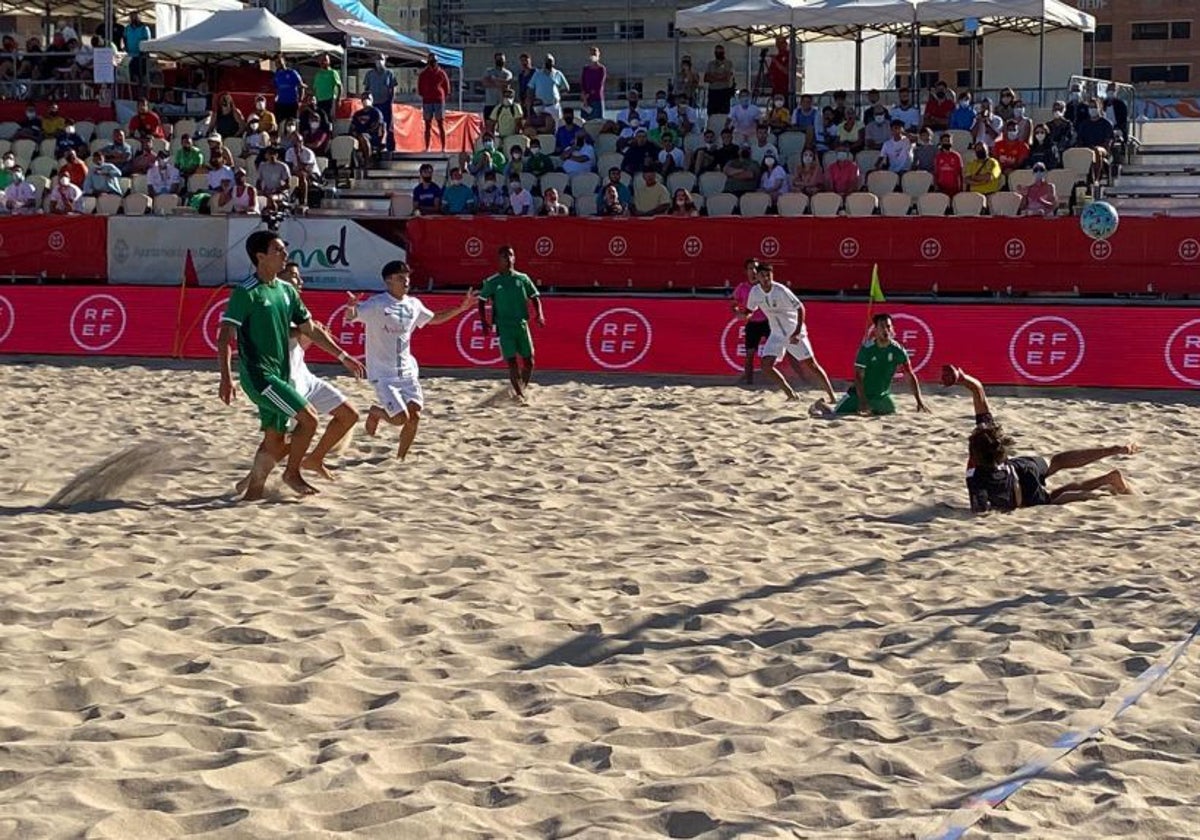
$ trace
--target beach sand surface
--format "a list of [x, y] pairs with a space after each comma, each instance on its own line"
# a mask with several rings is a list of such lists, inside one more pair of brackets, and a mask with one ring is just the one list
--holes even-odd
[[[230, 494], [260, 438], [248, 401], [221, 406], [212, 369], [178, 364], [72, 363], [41, 359], [0, 365], [0, 467], [0, 838], [456, 838], [898, 838], [919, 836], [972, 794], [995, 784], [1098, 710], [1186, 635], [1200, 615], [1200, 481], [1195, 470], [1197, 395], [1038, 391], [997, 397], [993, 407], [1028, 453], [1136, 439], [1145, 452], [1081, 470], [1081, 477], [1119, 466], [1138, 495], [977, 518], [967, 513], [962, 471], [972, 408], [966, 394], [930, 389], [931, 415], [917, 415], [905, 393], [893, 418], [817, 421], [770, 391], [679, 380], [542, 377], [527, 408], [494, 401], [502, 376], [427, 376], [424, 424], [407, 463], [394, 461], [395, 431], [357, 436], [319, 496], [299, 502], [273, 477], [267, 502], [237, 505]], [[967, 838], [1189, 838], [1200, 825], [1200, 648], [1125, 714], [985, 818]], [[166, 470], [62, 511], [44, 504], [78, 472], [130, 446], [159, 441], [170, 451]], [[370, 387], [338, 378], [365, 412]]]

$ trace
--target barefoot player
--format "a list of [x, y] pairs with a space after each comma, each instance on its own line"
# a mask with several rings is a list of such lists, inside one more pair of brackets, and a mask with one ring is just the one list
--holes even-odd
[[410, 269], [403, 261], [390, 261], [382, 268], [382, 277], [387, 290], [360, 303], [354, 293], [348, 293], [350, 301], [345, 318], [364, 324], [368, 380], [374, 385], [379, 403], [370, 407], [366, 424], [366, 433], [374, 437], [381, 419], [401, 429], [397, 458], [403, 461], [417, 433], [423, 404], [423, 394], [419, 378], [419, 367], [411, 351], [411, 339], [416, 330], [427, 325], [444, 323], [470, 310], [476, 304], [477, 294], [470, 289], [456, 308], [434, 313], [416, 297], [409, 294]]
[[[485, 280], [478, 296], [479, 317], [484, 335], [488, 334], [493, 323], [497, 331], [502, 355], [508, 365], [510, 381], [515, 399], [523, 401], [534, 367], [534, 351], [528, 324], [529, 314], [529, 301], [533, 302], [538, 325], [543, 328], [546, 323], [538, 290], [529, 276], [515, 270], [515, 251], [510, 244], [499, 247], [498, 254], [500, 271]], [[487, 318], [487, 300], [492, 300], [492, 321]]]
[[1132, 493], [1119, 470], [1115, 470], [1085, 481], [1066, 484], [1052, 491], [1047, 489], [1046, 480], [1060, 470], [1082, 467], [1107, 457], [1133, 454], [1139, 450], [1134, 443], [1060, 452], [1048, 461], [1038, 456], [1009, 456], [1014, 442], [994, 420], [982, 383], [957, 367], [946, 365], [943, 369], [943, 384], [947, 386], [962, 385], [972, 394], [976, 426], [969, 440], [969, 453], [966, 480], [972, 511], [979, 513], [991, 510], [1011, 511], [1018, 508], [1049, 504], [1064, 504], [1089, 498], [1096, 491], [1103, 489], [1122, 495]]
[[[217, 340], [220, 372], [219, 398], [228, 405], [234, 398], [231, 368], [231, 342], [236, 334], [239, 353], [239, 379], [242, 389], [258, 408], [264, 437], [258, 449], [243, 499], [261, 499], [266, 480], [274, 466], [286, 456], [287, 462], [282, 480], [301, 496], [318, 492], [301, 477], [301, 466], [317, 426], [317, 412], [289, 382], [290, 369], [288, 341], [291, 327], [337, 358], [355, 377], [363, 376], [363, 366], [314, 325], [295, 288], [277, 277], [287, 260], [286, 245], [276, 233], [255, 230], [246, 240], [246, 250], [256, 273], [231, 291]], [[289, 444], [285, 437], [290, 421], [296, 422]]]
[[866, 416], [895, 414], [896, 407], [891, 390], [897, 371], [901, 372], [907, 381], [915, 398], [918, 412], [926, 414], [929, 410], [923, 399], [918, 381], [912, 369], [907, 351], [895, 341], [894, 323], [890, 315], [881, 313], [874, 316], [868, 342], [860, 348], [855, 360], [855, 383], [831, 411], [821, 404], [814, 405], [814, 413], [845, 415], [857, 413]]
[[774, 282], [772, 265], [760, 261], [755, 268], [758, 285], [751, 289], [744, 308], [747, 318], [758, 309], [765, 314], [770, 325], [770, 333], [762, 350], [762, 368], [774, 379], [790, 400], [797, 400], [798, 396], [776, 365], [785, 354], [793, 370], [802, 376], [815, 379], [822, 385], [831, 403], [835, 397], [827, 374], [817, 362], [808, 337], [804, 306], [791, 290], [779, 283]]

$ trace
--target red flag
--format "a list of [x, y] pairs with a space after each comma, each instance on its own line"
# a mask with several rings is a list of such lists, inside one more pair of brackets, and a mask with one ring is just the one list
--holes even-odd
[[184, 275], [183, 281], [185, 286], [190, 287], [199, 287], [199, 281], [198, 274], [196, 270], [191, 250], [187, 249], [185, 258]]

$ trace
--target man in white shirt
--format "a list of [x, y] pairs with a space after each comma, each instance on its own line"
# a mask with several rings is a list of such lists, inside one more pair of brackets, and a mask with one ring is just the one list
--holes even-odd
[[214, 193], [218, 192], [223, 188], [223, 184], [227, 182], [232, 185], [234, 181], [234, 176], [233, 169], [226, 164], [209, 170], [206, 175], [207, 186], [210, 193]]
[[532, 197], [529, 191], [524, 188], [519, 176], [510, 179], [508, 193], [510, 208], [510, 214], [516, 216], [533, 216]]
[[756, 129], [760, 121], [764, 120], [765, 116], [760, 108], [752, 102], [749, 90], [743, 88], [739, 93], [736, 103], [731, 108], [727, 124], [733, 128], [735, 142], [742, 144], [751, 144], [756, 137]]
[[292, 136], [292, 146], [288, 149], [285, 159], [291, 173], [298, 178], [297, 198], [301, 207], [308, 207], [310, 186], [319, 185], [321, 176], [315, 152], [304, 145], [304, 139], [297, 133]]
[[82, 211], [82, 190], [71, 182], [70, 177], [63, 174], [52, 188], [50, 195], [50, 213], [65, 214]]
[[699, 113], [695, 108], [690, 106], [688, 96], [679, 93], [675, 98], [675, 104], [667, 110], [668, 124], [682, 134], [698, 133], [701, 129]]
[[423, 402], [423, 394], [419, 378], [419, 367], [411, 351], [411, 339], [416, 330], [427, 325], [444, 323], [473, 308], [479, 298], [473, 289], [468, 290], [459, 306], [437, 313], [430, 310], [417, 297], [409, 295], [410, 272], [406, 263], [397, 260], [388, 262], [381, 271], [386, 290], [360, 303], [355, 293], [347, 292], [351, 301], [344, 316], [350, 321], [362, 323], [365, 328], [366, 368], [368, 380], [374, 385], [379, 404], [370, 407], [366, 424], [367, 435], [375, 436], [380, 420], [401, 428], [397, 458], [403, 461], [417, 433]]
[[179, 171], [170, 160], [169, 153], [165, 150], [160, 150], [157, 155], [156, 163], [147, 172], [147, 189], [151, 197], [162, 195], [179, 193], [182, 187], [182, 177]]
[[888, 112], [891, 121], [899, 119], [902, 123], [906, 132], [915, 132], [920, 128], [922, 115], [920, 110], [912, 98], [911, 90], [902, 87], [899, 91], [899, 103], [891, 107]]
[[913, 154], [912, 142], [905, 133], [905, 125], [901, 119], [897, 118], [891, 121], [891, 137], [882, 144], [877, 165], [877, 169], [887, 169], [894, 173], [901, 174], [908, 171], [912, 168]]
[[596, 157], [594, 146], [589, 142], [586, 134], [581, 132], [577, 135], [571, 148], [564, 150], [561, 160], [561, 170], [569, 176], [595, 171]]
[[790, 401], [800, 399], [776, 364], [785, 353], [793, 370], [802, 377], [815, 376], [824, 387], [831, 406], [836, 400], [829, 378], [817, 362], [808, 337], [803, 305], [791, 290], [773, 281], [773, 267], [769, 264], [760, 261], [755, 268], [758, 285], [751, 289], [746, 305], [744, 318], [748, 319], [758, 309], [765, 314], [770, 325], [770, 333], [761, 352], [761, 365], [773, 378]]
[[666, 131], [662, 136], [662, 148], [658, 155], [659, 171], [665, 175], [684, 170], [686, 158], [682, 149], [675, 145], [675, 137]]
[[21, 167], [17, 166], [12, 169], [11, 182], [3, 194], [3, 200], [0, 204], [5, 212], [16, 214], [23, 213], [31, 213], [36, 211], [37, 189], [34, 185], [26, 181]]
[[769, 156], [779, 159], [779, 154], [776, 145], [771, 140], [767, 125], [758, 125], [755, 130], [755, 136], [751, 144], [751, 158], [761, 166], [765, 157]]

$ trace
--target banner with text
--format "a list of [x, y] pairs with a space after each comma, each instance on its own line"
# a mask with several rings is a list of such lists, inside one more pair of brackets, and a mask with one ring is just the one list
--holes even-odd
[[910, 217], [904, 218], [656, 218], [650, 219], [455, 217], [418, 217], [406, 225], [415, 280], [422, 284], [431, 277], [441, 284], [474, 285], [496, 270], [496, 249], [505, 243], [515, 246], [520, 267], [543, 286], [667, 289], [736, 285], [742, 279], [744, 259], [753, 257], [774, 263], [777, 277], [799, 290], [867, 291], [873, 265], [878, 264], [885, 292], [898, 295], [940, 292], [1191, 293], [1200, 292], [1200, 218], [1123, 218], [1114, 237], [1096, 242], [1083, 235], [1076, 219]]
[[183, 276], [186, 254], [190, 249], [200, 285], [223, 285], [226, 281], [227, 224], [224, 218], [147, 216], [139, 217], [115, 216], [109, 219], [107, 241], [108, 282], [116, 284], [138, 284], [179, 285]]
[[[943, 363], [965, 365], [987, 382], [996, 384], [1141, 388], [1200, 388], [1200, 308], [970, 305], [889, 305], [900, 341], [908, 348], [920, 379], [937, 380]], [[533, 329], [539, 367], [550, 370], [658, 374], [731, 375], [742, 370], [744, 325], [723, 300], [653, 300], [613, 297], [546, 299], [547, 327]], [[168, 356], [172, 351], [179, 294], [176, 289], [137, 287], [11, 287], [0, 290], [0, 354]], [[421, 330], [413, 341], [418, 360], [427, 367], [497, 367], [502, 364], [496, 336], [483, 333], [474, 310], [446, 324]], [[814, 302], [806, 308], [816, 354], [833, 378], [851, 378], [854, 356], [864, 333], [864, 304]], [[187, 289], [183, 322], [187, 331], [183, 355], [195, 358], [213, 357], [227, 289]], [[362, 327], [345, 321], [345, 295], [331, 292], [306, 292], [308, 307], [349, 351], [362, 354]], [[451, 294], [421, 296], [434, 311], [450, 308], [461, 299]], [[1113, 336], [1121, 336], [1115, 351]]]
[[64, 215], [45, 216], [41, 215], [22, 216], [18, 215], [0, 218], [0, 276], [84, 279], [104, 279], [107, 270], [105, 257], [107, 218], [102, 216]]
[[[353, 221], [327, 218], [288, 218], [281, 224], [280, 235], [288, 244], [289, 258], [300, 264], [307, 289], [343, 289], [382, 290], [381, 269], [387, 261], [406, 259], [406, 250]], [[264, 227], [260, 219], [254, 218], [228, 218], [225, 272], [230, 282], [239, 282], [251, 274], [253, 270], [245, 248], [245, 242], [250, 233]]]

